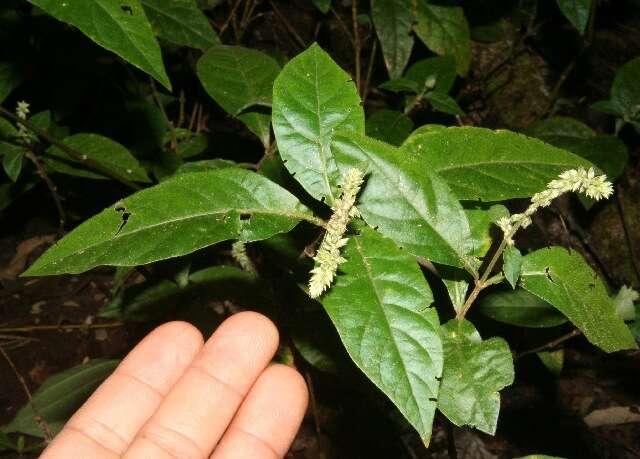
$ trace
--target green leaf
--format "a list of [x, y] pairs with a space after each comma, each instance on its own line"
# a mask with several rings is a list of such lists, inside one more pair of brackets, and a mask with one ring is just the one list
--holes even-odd
[[45, 275], [82, 272], [99, 265], [134, 266], [186, 254], [224, 240], [235, 239], [246, 241], [260, 240], [291, 229], [302, 219], [313, 219], [309, 212], [293, 195], [258, 174], [237, 168], [226, 168], [207, 172], [178, 175], [157, 185], [134, 194], [83, 223], [51, 248], [29, 268], [25, 275]]
[[256, 112], [244, 112], [236, 117], [245, 124], [251, 132], [255, 134], [265, 148], [269, 147], [271, 140], [271, 116], [267, 114]]
[[514, 246], [509, 245], [503, 252], [503, 271], [505, 278], [514, 289], [515, 289], [520, 275], [522, 263], [522, 256], [519, 250]]
[[539, 358], [545, 367], [553, 374], [559, 376], [562, 371], [564, 362], [564, 349], [558, 349], [560, 350], [545, 352], [539, 352], [536, 354]]
[[508, 344], [501, 338], [493, 338], [483, 341], [473, 325], [467, 321], [454, 319], [441, 326], [444, 354], [444, 366], [438, 402], [438, 409], [453, 423], [458, 426], [468, 425], [490, 434], [495, 434], [500, 406], [499, 390], [513, 383], [514, 373], [512, 357]]
[[176, 170], [175, 174], [181, 174], [197, 172], [203, 172], [211, 170], [216, 170], [231, 167], [238, 167], [238, 164], [232, 161], [223, 159], [211, 159], [209, 160], [193, 161], [184, 163]]
[[15, 145], [8, 145], [3, 158], [3, 167], [6, 174], [13, 182], [17, 181], [22, 170], [23, 162], [26, 150], [23, 147]]
[[401, 77], [410, 57], [414, 41], [411, 31], [413, 21], [412, 6], [412, 0], [371, 0], [371, 15], [380, 44], [385, 64], [391, 79]]
[[319, 11], [320, 11], [324, 14], [328, 13], [331, 7], [331, 0], [312, 0], [313, 3]]
[[259, 307], [264, 305], [267, 295], [265, 286], [256, 275], [232, 266], [214, 266], [189, 274], [186, 285], [182, 287], [171, 281], [164, 279], [159, 281], [136, 284], [126, 289], [123, 293], [119, 295], [100, 312], [100, 317], [116, 319], [131, 322], [146, 322], [154, 320], [165, 320], [170, 317], [175, 321], [175, 314], [189, 307], [196, 307], [202, 309], [203, 302], [222, 301], [231, 301], [235, 304], [247, 307]]
[[420, 60], [411, 66], [407, 71], [405, 75], [405, 79], [412, 82], [419, 88], [418, 92], [425, 89], [432, 89], [443, 94], [448, 93], [452, 88], [456, 79], [456, 60], [451, 56], [440, 56]]
[[568, 252], [565, 248], [555, 247], [534, 251], [523, 258], [521, 281], [522, 287], [551, 304], [565, 315], [575, 326], [581, 330], [587, 339], [607, 352], [613, 352], [618, 350], [636, 348], [635, 342], [623, 320], [617, 316], [613, 302], [607, 293], [604, 283], [577, 252]]
[[142, 4], [156, 35], [161, 38], [175, 44], [201, 49], [205, 49], [220, 43], [219, 38], [206, 17], [198, 7], [194, 0], [142, 0]]
[[497, 201], [515, 198], [529, 197], [546, 188], [547, 183], [555, 178], [563, 171], [578, 167], [592, 167], [591, 163], [571, 153], [549, 145], [539, 140], [504, 130], [494, 131], [487, 129], [471, 127], [452, 127], [446, 129], [438, 128], [419, 135], [412, 134], [402, 147], [406, 154], [415, 157], [419, 157], [423, 168], [427, 168], [436, 172], [447, 182], [459, 199], [470, 200]]
[[461, 116], [465, 114], [453, 98], [446, 94], [435, 91], [431, 91], [426, 94], [425, 97], [431, 104], [434, 109], [451, 115], [456, 115]]
[[439, 321], [435, 309], [429, 307], [433, 300], [432, 294], [414, 258], [401, 250], [390, 240], [385, 238], [369, 228], [363, 228], [361, 234], [351, 238], [344, 250], [344, 256], [347, 260], [340, 268], [341, 273], [332, 287], [321, 299], [351, 358], [373, 383], [385, 393], [417, 431], [426, 443], [430, 440], [442, 365], [442, 350], [438, 330]]
[[413, 123], [411, 119], [401, 112], [393, 110], [388, 110], [384, 109], [373, 113], [366, 121], [366, 134], [370, 137], [398, 146], [406, 139], [413, 129]]
[[200, 58], [197, 64], [197, 75], [206, 91], [225, 111], [234, 116], [255, 105], [270, 107], [273, 83], [280, 70], [279, 64], [271, 57], [257, 50], [236, 46], [219, 45], [211, 48]]
[[316, 43], [315, 44], [289, 62], [284, 68], [274, 83], [273, 96], [273, 127], [281, 156], [287, 168], [295, 177], [309, 194], [319, 200], [327, 198], [330, 205], [337, 194], [338, 171], [331, 148], [331, 140], [337, 130], [346, 130], [361, 133], [365, 131], [364, 113], [357, 90], [349, 75], [340, 68]]
[[171, 84], [165, 70], [159, 45], [155, 37], [139, 0], [127, 0], [125, 4], [111, 0], [27, 0], [59, 20], [75, 26], [97, 44], [115, 53], [133, 65], [152, 76], [164, 86], [171, 91]]
[[14, 64], [6, 62], [0, 62], [0, 103], [2, 103], [6, 98], [20, 83], [22, 79], [21, 73], [18, 67]]
[[[84, 364], [79, 365], [50, 377], [42, 385], [33, 395], [33, 404], [38, 408], [38, 414], [42, 416], [53, 432], [57, 433], [68, 419], [81, 405], [98, 386], [105, 379], [114, 371], [119, 362], [115, 360], [108, 360], [96, 359]], [[33, 410], [31, 403], [27, 403], [10, 423], [1, 429], [5, 432], [18, 432], [38, 437], [44, 437], [43, 433], [35, 420], [36, 415]]]
[[470, 38], [470, 30], [462, 8], [456, 7], [434, 5], [425, 1], [418, 1], [415, 12], [416, 23], [414, 27], [416, 33], [429, 49], [439, 55], [449, 55], [454, 57], [458, 74], [466, 75], [469, 69], [471, 57]]
[[589, 19], [592, 0], [557, 0], [558, 6], [563, 14], [580, 33], [584, 35]]
[[202, 133], [197, 133], [181, 128], [173, 129], [173, 132], [169, 131], [165, 132], [162, 142], [165, 149], [170, 149], [171, 144], [174, 140], [174, 135], [177, 144], [180, 158], [185, 159], [202, 154], [206, 149], [208, 145], [208, 137]]
[[465, 213], [468, 219], [473, 243], [473, 249], [471, 254], [478, 257], [484, 257], [490, 248], [493, 242], [491, 231], [494, 224], [502, 217], [509, 216], [509, 212], [507, 208], [500, 204], [495, 204], [491, 206], [481, 205], [475, 205], [471, 208], [465, 207]]
[[354, 133], [347, 132], [336, 135], [332, 148], [341, 170], [346, 170], [350, 167], [358, 167], [369, 173], [358, 199], [358, 208], [367, 223], [379, 229], [381, 233], [390, 238], [413, 254], [436, 262], [453, 266], [463, 266], [472, 246], [469, 224], [461, 205], [441, 178], [431, 173], [412, 157], [405, 155], [401, 150], [376, 140]]
[[490, 293], [479, 300], [477, 306], [479, 311], [483, 314], [499, 322], [526, 328], [545, 328], [554, 327], [566, 323], [567, 319], [552, 306], [550, 304], [525, 290], [519, 288], [514, 290], [501, 290]]
[[622, 109], [623, 115], [626, 121], [633, 119], [637, 119], [640, 115], [640, 56], [623, 65], [617, 72], [611, 90], [611, 101]]
[[555, 146], [569, 151], [595, 164], [613, 180], [622, 174], [628, 160], [628, 153], [625, 144], [615, 136], [603, 135], [598, 135], [589, 127], [583, 123], [574, 119], [565, 117], [553, 117], [543, 120], [537, 121], [527, 128], [526, 134], [540, 139]]
[[[64, 139], [63, 143], [87, 157], [99, 163], [114, 174], [132, 181], [147, 183], [151, 182], [145, 170], [134, 156], [122, 145], [108, 138], [95, 134], [88, 134], [82, 133], [73, 135]], [[93, 179], [109, 179], [106, 176], [83, 167], [82, 162], [70, 157], [56, 146], [52, 146], [46, 152], [42, 159], [45, 165], [56, 172]]]

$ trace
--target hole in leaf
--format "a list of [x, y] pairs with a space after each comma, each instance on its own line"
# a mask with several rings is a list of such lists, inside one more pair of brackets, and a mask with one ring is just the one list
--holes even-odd
[[121, 7], [122, 11], [123, 11], [130, 14], [131, 15], [133, 15], [133, 10], [131, 6], [127, 5], [121, 5]]
[[240, 216], [240, 220], [242, 221], [246, 221], [250, 220], [251, 216], [251, 214], [247, 213], [241, 213]]
[[131, 212], [127, 212], [124, 203], [120, 200], [114, 207], [115, 211], [121, 213], [122, 222], [121, 223], [116, 233], [116, 235], [118, 235], [127, 223], [130, 216], [131, 216]]
[[554, 280], [551, 274], [550, 269], [549, 267], [545, 267], [544, 273], [545, 271], [545, 276], [552, 282], [554, 282]]
[[432, 402], [437, 402], [437, 398], [432, 397], [431, 396], [428, 400]]

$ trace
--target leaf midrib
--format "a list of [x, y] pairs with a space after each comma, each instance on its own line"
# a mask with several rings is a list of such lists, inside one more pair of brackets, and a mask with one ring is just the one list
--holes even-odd
[[[240, 208], [232, 208], [228, 209], [217, 210], [214, 212], [209, 212], [189, 215], [183, 218], [179, 218], [168, 220], [137, 228], [136, 229], [125, 233], [121, 232], [110, 239], [106, 240], [102, 240], [98, 242], [73, 251], [72, 253], [57, 259], [60, 262], [77, 256], [79, 252], [85, 253], [86, 251], [134, 235], [140, 232], [145, 231], [172, 223], [179, 222], [186, 222], [190, 220], [208, 216], [213, 217], [217, 215], [223, 215], [230, 212], [235, 211], [240, 214], [244, 213], [249, 214], [257, 214], [283, 216], [301, 220], [310, 220], [310, 215], [303, 213], [293, 212], [275, 211], [262, 209]], [[43, 266], [51, 265], [50, 261]]]
[[367, 259], [364, 254], [357, 236], [354, 240], [356, 247], [360, 256], [372, 289], [376, 297], [377, 302], [376, 303], [385, 319], [385, 324], [393, 343], [398, 358], [401, 363], [403, 372], [402, 373], [411, 389], [411, 396], [415, 404], [422, 427], [420, 434], [426, 430], [422, 417], [419, 404], [415, 394], [415, 389], [409, 377], [407, 367], [403, 359], [395, 336], [392, 331], [389, 319], [383, 306], [382, 299], [375, 282], [372, 271]]

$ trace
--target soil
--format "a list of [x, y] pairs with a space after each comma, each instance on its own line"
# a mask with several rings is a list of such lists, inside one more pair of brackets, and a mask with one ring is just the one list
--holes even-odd
[[[640, 458], [640, 390], [640, 351], [629, 351], [606, 355], [587, 343], [581, 336], [565, 342], [564, 366], [559, 376], [551, 373], [534, 354], [516, 361], [516, 383], [501, 392], [501, 416], [495, 437], [452, 426], [442, 417], [437, 417], [428, 451], [385, 399], [359, 374], [348, 375], [350, 384], [294, 360], [311, 384], [312, 403], [300, 431], [287, 457], [295, 459], [416, 458], [504, 459], [542, 453], [567, 458]], [[97, 318], [97, 312], [112, 299], [113, 269], [98, 269], [82, 275], [24, 279], [16, 276], [39, 256], [56, 235], [56, 215], [47, 190], [42, 185], [0, 216], [0, 343], [32, 393], [51, 375], [93, 358], [122, 358], [156, 324], [152, 323], [115, 324], [113, 320]], [[614, 289], [626, 284], [640, 289], [640, 208], [636, 202], [640, 193], [640, 148], [628, 129], [620, 134], [630, 147], [631, 162], [618, 182], [617, 198], [598, 206], [587, 214], [573, 198], [559, 200], [519, 237], [518, 246], [528, 249], [559, 244], [580, 251]], [[544, 43], [534, 47], [528, 42], [510, 52], [516, 57], [494, 72], [495, 62], [505, 53], [504, 44], [478, 45], [474, 51], [474, 75], [460, 92], [469, 116], [462, 121], [478, 126], [522, 128], [548, 110], [548, 95], [564, 65], [549, 66], [541, 55]], [[592, 101], [606, 98], [616, 68], [640, 52], [639, 27], [625, 23], [626, 18], [603, 14], [599, 32], [584, 66], [577, 74], [589, 77], [566, 81], [564, 88]], [[281, 3], [281, 12], [309, 44], [315, 37], [329, 45], [334, 60], [351, 72], [351, 48], [340, 24], [330, 15], [320, 32], [313, 27], [315, 13], [310, 3], [304, 9]], [[59, 185], [62, 190], [73, 190], [74, 196], [66, 195], [68, 207], [90, 195], [94, 202], [68, 209], [72, 227], [88, 215], [118, 200], [121, 193], [108, 185], [75, 183]], [[11, 420], [28, 399], [14, 371], [0, 355], [0, 426]], [[290, 56], [300, 48], [271, 10], [267, 11], [246, 42], [266, 43]], [[519, 352], [542, 344], [560, 335], [535, 337], [524, 329], [505, 329], [511, 346]], [[238, 128], [227, 119], [210, 125], [219, 137]], [[603, 132], [611, 132], [610, 120], [579, 112]], [[595, 412], [603, 413], [609, 424], [590, 428], [584, 417]], [[367, 108], [386, 107], [384, 92], [373, 90]], [[601, 411], [613, 407], [631, 407], [635, 422], [615, 411]], [[384, 81], [384, 70], [380, 63], [374, 70], [374, 81]], [[0, 453], [0, 457], [37, 457], [37, 453], [18, 455]], [[480, 324], [489, 334], [496, 324]], [[550, 37], [555, 51], [560, 40]], [[414, 115], [418, 126], [421, 120], [420, 111]], [[486, 78], [486, 88], [475, 83]], [[371, 49], [364, 48], [364, 61]]]

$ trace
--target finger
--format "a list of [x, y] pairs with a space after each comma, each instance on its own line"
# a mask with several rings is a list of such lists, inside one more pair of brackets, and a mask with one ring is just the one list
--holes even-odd
[[42, 458], [119, 458], [151, 415], [157, 410], [162, 400], [202, 348], [203, 340], [199, 331], [191, 325], [183, 322], [171, 322], [157, 328], [141, 341], [122, 362], [115, 371], [94, 393], [72, 418], [43, 454]]
[[207, 458], [224, 432], [247, 393], [257, 378], [271, 360], [278, 346], [278, 332], [270, 320], [258, 313], [244, 312], [230, 317], [219, 327], [187, 370], [170, 392], [162, 404], [139, 433], [124, 458]]
[[284, 457], [295, 437], [304, 416], [308, 401], [308, 392], [304, 379], [295, 369], [282, 365], [274, 365], [264, 371], [252, 388], [210, 459], [272, 459]]

